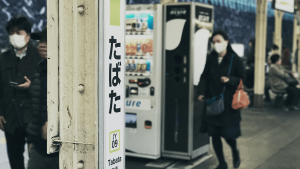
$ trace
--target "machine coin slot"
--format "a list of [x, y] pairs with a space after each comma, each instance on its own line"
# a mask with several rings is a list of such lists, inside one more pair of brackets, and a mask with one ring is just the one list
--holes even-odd
[[144, 78], [146, 79], [138, 79], [138, 86], [141, 87], [146, 87], [150, 85], [151, 84], [151, 80], [148, 78]]
[[138, 95], [138, 88], [136, 87], [131, 87], [130, 90], [130, 95]]
[[148, 120], [146, 120], [145, 123], [145, 128], [147, 129], [151, 129], [152, 127], [152, 122]]
[[154, 96], [155, 92], [155, 91], [154, 87], [151, 87], [150, 90], [150, 95], [153, 96]]
[[138, 79], [131, 79], [130, 78], [129, 83], [137, 83], [138, 81]]

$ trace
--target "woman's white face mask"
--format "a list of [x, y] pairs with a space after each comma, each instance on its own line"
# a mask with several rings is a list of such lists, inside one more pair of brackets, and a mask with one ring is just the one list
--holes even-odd
[[9, 36], [11, 44], [13, 45], [15, 49], [19, 49], [23, 48], [26, 44], [25, 37], [25, 35], [19, 35], [13, 34], [15, 35], [11, 35]]
[[227, 42], [225, 41], [221, 43], [215, 43], [214, 46], [214, 50], [219, 54], [223, 52], [227, 47]]

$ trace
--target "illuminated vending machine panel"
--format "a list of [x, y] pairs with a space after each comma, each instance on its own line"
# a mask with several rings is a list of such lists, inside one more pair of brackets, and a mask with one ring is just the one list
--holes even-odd
[[140, 157], [155, 159], [160, 157], [161, 151], [161, 82], [162, 52], [162, 5], [128, 5], [126, 12], [126, 36], [125, 40], [126, 46], [126, 71], [125, 75], [126, 83], [126, 100], [125, 104], [126, 114], [126, 140], [125, 147], [126, 155]]
[[190, 3], [169, 3], [164, 6], [164, 50], [163, 89], [163, 106], [162, 110], [163, 114], [162, 127], [162, 156], [181, 159], [190, 160], [205, 154], [209, 151], [209, 139], [207, 135], [199, 132], [203, 104], [197, 100], [197, 86], [205, 65], [209, 44], [209, 38], [213, 29], [213, 7], [209, 5], [194, 2]]

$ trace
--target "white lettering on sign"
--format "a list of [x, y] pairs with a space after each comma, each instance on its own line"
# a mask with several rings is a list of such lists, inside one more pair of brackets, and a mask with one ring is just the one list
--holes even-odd
[[171, 9], [170, 15], [177, 15], [175, 16], [185, 15], [187, 13], [186, 9], [173, 9], [172, 11]]
[[126, 99], [126, 103], [125, 105], [126, 109], [142, 110], [151, 110], [151, 100], [147, 99]]
[[208, 16], [203, 15], [199, 15], [198, 18], [198, 20], [205, 22], [209, 22], [210, 17]]

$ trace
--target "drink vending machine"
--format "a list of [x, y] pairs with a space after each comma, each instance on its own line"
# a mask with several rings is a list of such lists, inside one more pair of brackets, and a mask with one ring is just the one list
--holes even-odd
[[127, 5], [126, 14], [126, 74], [125, 72], [126, 98], [125, 107], [126, 113], [125, 117], [126, 128], [125, 130], [126, 134], [125, 143], [126, 155], [154, 159], [160, 158], [161, 152], [161, 95], [162, 61], [162, 20], [163, 16], [162, 9], [162, 5], [157, 4], [155, 5]]
[[213, 30], [213, 6], [199, 3], [192, 2], [190, 3], [169, 3], [164, 6], [164, 50], [163, 89], [163, 99], [162, 141], [162, 156], [167, 157], [190, 160], [205, 154], [209, 151], [209, 137], [205, 134], [199, 133], [199, 130], [203, 105], [197, 98], [197, 86], [205, 65], [207, 55], [209, 51], [210, 45], [209, 39]]

